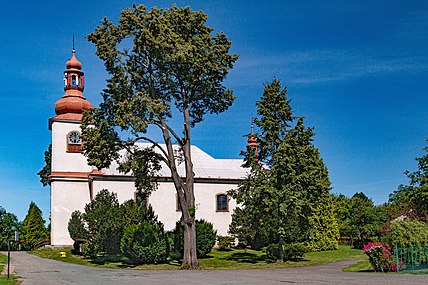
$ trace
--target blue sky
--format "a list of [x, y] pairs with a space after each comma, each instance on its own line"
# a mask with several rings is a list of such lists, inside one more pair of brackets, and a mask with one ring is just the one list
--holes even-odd
[[[408, 182], [403, 171], [416, 169], [415, 156], [422, 156], [428, 129], [428, 52], [428, 1], [225, 1], [176, 1], [179, 7], [189, 5], [195, 10], [202, 10], [209, 15], [208, 24], [218, 32], [223, 31], [233, 43], [232, 51], [241, 55], [225, 84], [236, 92], [237, 102], [226, 112], [217, 116], [209, 116], [193, 130], [193, 143], [217, 158], [238, 158], [246, 143], [243, 135], [249, 132], [251, 116], [256, 112], [254, 104], [261, 94], [264, 83], [278, 77], [286, 87], [296, 115], [306, 117], [306, 125], [315, 127], [315, 145], [319, 148], [329, 170], [333, 191], [350, 196], [361, 191], [378, 203], [386, 202], [389, 195], [399, 184]], [[24, 219], [30, 201], [35, 201], [43, 211], [45, 219], [49, 216], [49, 188], [42, 187], [36, 174], [43, 166], [43, 153], [50, 142], [48, 119], [54, 115], [54, 104], [63, 94], [63, 74], [65, 63], [71, 56], [72, 33], [75, 32], [77, 56], [83, 65], [86, 86], [84, 94], [95, 106], [101, 101], [100, 92], [105, 84], [106, 75], [102, 62], [95, 56], [95, 47], [83, 38], [93, 30], [104, 16], [116, 21], [121, 10], [132, 5], [132, 1], [105, 0], [101, 1], [36, 1], [24, 0], [3, 2], [0, 23], [0, 86], [2, 138], [0, 142], [0, 206]], [[175, 1], [152, 1], [140, 2], [148, 6], [170, 7]]]

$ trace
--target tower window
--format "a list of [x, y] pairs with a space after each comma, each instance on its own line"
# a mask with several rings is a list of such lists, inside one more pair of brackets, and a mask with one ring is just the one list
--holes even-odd
[[67, 152], [73, 153], [77, 153], [81, 152], [81, 147], [82, 143], [81, 139], [80, 132], [76, 131], [72, 131], [67, 134]]
[[227, 212], [228, 210], [228, 196], [225, 194], [217, 194], [216, 197], [216, 211], [219, 212]]
[[76, 84], [76, 76], [73, 75], [72, 78], [72, 86], [76, 86], [77, 82]]

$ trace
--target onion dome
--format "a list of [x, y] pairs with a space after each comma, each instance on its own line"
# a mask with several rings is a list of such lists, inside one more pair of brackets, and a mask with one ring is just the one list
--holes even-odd
[[72, 53], [72, 57], [66, 62], [66, 66], [67, 70], [64, 73], [64, 81], [65, 85], [64, 87], [65, 93], [62, 98], [57, 101], [55, 105], [55, 111], [58, 116], [56, 117], [63, 119], [80, 120], [82, 116], [84, 110], [89, 110], [93, 107], [91, 103], [85, 99], [83, 95], [84, 85], [84, 73], [81, 71], [82, 65], [77, 59], [75, 54], [75, 50], [73, 48]]
[[75, 50], [73, 49], [72, 51], [72, 55], [71, 59], [66, 62], [66, 68], [69, 69], [76, 69], [81, 70], [82, 66], [82, 64], [77, 59], [75, 55]]

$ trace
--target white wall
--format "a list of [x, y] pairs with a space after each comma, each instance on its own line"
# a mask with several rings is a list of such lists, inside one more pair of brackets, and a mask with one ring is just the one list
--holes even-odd
[[51, 181], [51, 244], [57, 246], [69, 246], [73, 244], [73, 241], [70, 237], [68, 231], [68, 222], [71, 217], [71, 213], [76, 210], [83, 212], [86, 204], [90, 202], [90, 198], [88, 182], [82, 181]]
[[67, 134], [71, 131], [77, 131], [81, 132], [80, 127], [80, 123], [70, 122], [58, 122], [54, 121], [52, 124], [52, 172], [91, 172], [93, 168], [87, 164], [87, 159], [83, 154], [79, 153], [66, 153], [67, 141]]

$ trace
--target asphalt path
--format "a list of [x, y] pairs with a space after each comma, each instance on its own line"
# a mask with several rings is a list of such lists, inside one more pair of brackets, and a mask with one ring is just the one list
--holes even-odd
[[278, 284], [405, 284], [428, 284], [428, 275], [396, 274], [354, 273], [343, 272], [340, 270], [356, 261], [343, 261], [313, 266], [282, 269], [240, 270], [197, 270], [193, 271], [179, 270], [125, 270], [96, 268], [41, 258], [24, 252], [12, 252], [11, 262], [14, 268], [14, 273], [21, 277], [22, 285], [45, 285], [70, 284], [91, 285], [100, 284], [104, 285], [111, 284], [142, 284], [146, 285], [173, 284], [191, 285], [195, 284], [214, 285], [245, 284], [265, 285]]

